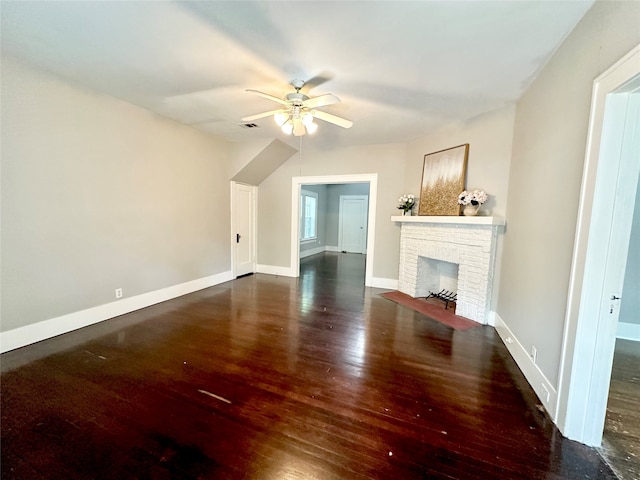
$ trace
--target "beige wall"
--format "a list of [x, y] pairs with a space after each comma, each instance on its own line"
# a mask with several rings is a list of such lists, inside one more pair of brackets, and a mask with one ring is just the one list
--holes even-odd
[[[425, 154], [467, 143], [470, 145], [466, 181], [467, 188], [481, 188], [489, 194], [489, 199], [482, 207], [480, 214], [505, 217], [506, 211], [515, 111], [515, 105], [510, 105], [503, 108], [477, 117], [466, 122], [445, 126], [408, 144], [405, 177], [405, 191], [419, 195]], [[495, 311], [499, 295], [499, 287], [504, 233], [501, 231], [498, 237], [491, 309]]]
[[389, 221], [392, 215], [398, 215], [397, 198], [404, 193], [419, 195], [424, 154], [464, 143], [470, 143], [470, 154], [467, 175], [469, 187], [485, 189], [491, 196], [485, 207], [486, 214], [505, 215], [515, 110], [514, 106], [507, 106], [502, 109], [481, 116], [464, 123], [446, 126], [406, 145], [399, 144], [353, 147], [333, 151], [315, 150], [310, 146], [304, 145], [302, 158], [297, 154], [259, 185], [258, 228], [258, 264], [289, 267], [290, 259], [289, 242], [290, 226], [291, 178], [295, 176], [307, 176], [378, 173], [378, 206], [376, 219], [374, 277], [393, 279], [398, 278], [399, 226]]
[[469, 187], [484, 188], [491, 196], [490, 201], [485, 205], [487, 213], [504, 216], [506, 208], [509, 169], [515, 110], [514, 106], [508, 106], [463, 123], [447, 126], [406, 145], [398, 144], [352, 147], [332, 151], [314, 150], [312, 145], [303, 145], [303, 156], [295, 155], [259, 186], [258, 227], [258, 264], [288, 268], [290, 263], [291, 177], [305, 176], [378, 173], [378, 201], [375, 238], [375, 261], [373, 267], [373, 276], [379, 278], [398, 279], [399, 226], [390, 221], [391, 215], [398, 215], [397, 198], [404, 193], [419, 194], [424, 154], [464, 143], [470, 143], [470, 156], [467, 174]]
[[419, 196], [425, 154], [434, 152], [466, 143], [470, 144], [466, 184], [468, 188], [481, 188], [489, 194], [489, 200], [482, 206], [481, 214], [505, 216], [506, 208], [515, 110], [514, 106], [507, 106], [502, 109], [479, 116], [467, 122], [448, 125], [408, 144], [405, 177], [405, 190]]
[[2, 331], [8, 330], [114, 301], [115, 288], [123, 288], [125, 298], [230, 270], [229, 195], [229, 163], [228, 144], [115, 99], [74, 88], [52, 76], [32, 70], [7, 58], [2, 58], [2, 161], [1, 165]]
[[640, 2], [620, 2], [598, 1], [572, 32], [517, 104], [508, 197], [507, 218], [508, 226], [504, 244], [498, 307], [497, 312], [528, 352], [533, 344], [538, 350], [538, 366], [552, 384], [557, 385], [569, 278], [585, 149], [593, 80], [640, 42]]
[[378, 174], [377, 206], [373, 276], [378, 278], [397, 279], [398, 271], [399, 237], [399, 227], [390, 221], [390, 217], [397, 214], [396, 205], [397, 199], [403, 192], [406, 146], [400, 144], [378, 145], [345, 148], [336, 150], [315, 150], [312, 145], [304, 145], [302, 158], [298, 153], [284, 164], [263, 182], [259, 186], [258, 225], [258, 264], [290, 268], [291, 204], [292, 177], [304, 176], [363, 174]]

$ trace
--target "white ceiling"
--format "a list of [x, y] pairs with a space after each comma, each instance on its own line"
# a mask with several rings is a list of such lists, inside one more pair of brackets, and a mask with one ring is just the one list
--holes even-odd
[[72, 82], [118, 98], [233, 141], [277, 137], [296, 146], [298, 140], [281, 134], [270, 117], [256, 121], [261, 128], [247, 130], [239, 127], [241, 117], [278, 108], [278, 104], [243, 91], [250, 87], [281, 97], [293, 90], [288, 84], [294, 78], [305, 80], [314, 78], [310, 96], [334, 92], [343, 102], [323, 109], [351, 120], [356, 124], [348, 131], [322, 121], [312, 141], [323, 146], [407, 142], [442, 124], [465, 120], [512, 102], [520, 96], [565, 37], [592, 5], [594, 1], [305, 1], [115, 2], [77, 1], [14, 2], [1, 0], [2, 53], [52, 72]]

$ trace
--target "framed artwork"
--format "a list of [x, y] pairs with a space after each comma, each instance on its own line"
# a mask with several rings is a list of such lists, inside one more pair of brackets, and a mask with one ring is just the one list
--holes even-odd
[[427, 216], [459, 216], [460, 206], [458, 202], [458, 196], [464, 189], [465, 179], [469, 148], [469, 144], [465, 144], [425, 155], [424, 162], [420, 197], [419, 202], [418, 215]]

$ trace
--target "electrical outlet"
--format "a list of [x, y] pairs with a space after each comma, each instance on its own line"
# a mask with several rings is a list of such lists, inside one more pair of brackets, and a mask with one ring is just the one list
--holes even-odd
[[122, 298], [123, 296], [123, 292], [122, 288], [119, 288], [115, 290], [115, 295], [116, 299]]
[[550, 394], [548, 390], [544, 384], [542, 384], [541, 389], [542, 387], [542, 392], [543, 400], [548, 403], [550, 398]]
[[537, 350], [535, 346], [531, 346], [531, 350], [530, 355], [535, 365], [537, 362]]

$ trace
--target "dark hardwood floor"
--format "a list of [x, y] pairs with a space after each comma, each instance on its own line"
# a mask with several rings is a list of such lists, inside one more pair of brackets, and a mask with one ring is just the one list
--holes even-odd
[[363, 287], [364, 255], [323, 254], [303, 259], [299, 280], [257, 274], [186, 296], [2, 356], [2, 479], [212, 479], [612, 479], [616, 478], [595, 450], [563, 438], [537, 405], [535, 396], [491, 326], [457, 331], [378, 296], [382, 290]]
[[640, 342], [618, 339], [616, 344], [603, 441], [602, 454], [613, 468], [621, 480], [640, 480]]

